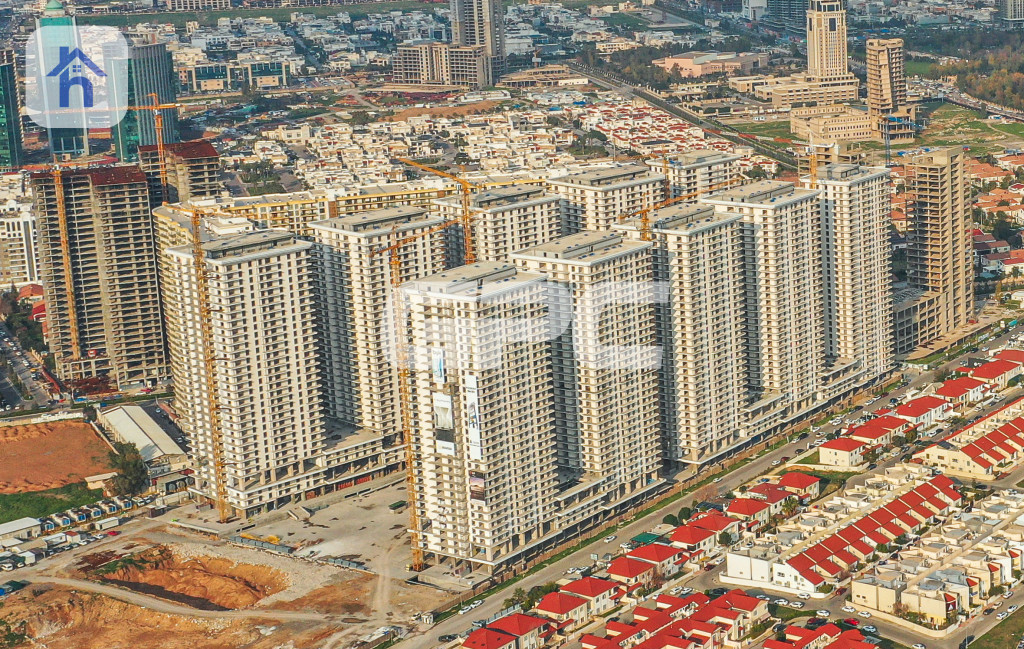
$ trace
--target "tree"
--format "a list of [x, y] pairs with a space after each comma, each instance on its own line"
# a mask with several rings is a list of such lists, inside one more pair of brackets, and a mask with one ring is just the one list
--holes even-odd
[[677, 518], [681, 523], [689, 519], [692, 514], [691, 508], [687, 507], [683, 507], [679, 510]]
[[722, 531], [718, 537], [718, 541], [719, 545], [726, 546], [731, 545], [733, 541], [733, 535], [727, 531]]
[[109, 452], [109, 462], [118, 474], [111, 481], [113, 490], [117, 496], [131, 496], [141, 494], [149, 488], [149, 474], [148, 469], [137, 447], [129, 443], [115, 442], [113, 451]]
[[668, 525], [677, 526], [679, 525], [679, 520], [674, 514], [668, 514], [663, 517], [663, 523]]
[[526, 592], [523, 588], [519, 587], [507, 598], [503, 601], [503, 609], [511, 608], [517, 605], [521, 606], [526, 600], [527, 596]]

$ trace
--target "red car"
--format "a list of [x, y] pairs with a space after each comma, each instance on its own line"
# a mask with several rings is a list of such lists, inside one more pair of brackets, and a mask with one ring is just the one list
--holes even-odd
[[859, 621], [857, 619], [853, 618], [849, 618], [842, 620], [847, 624], [853, 626], [857, 626], [859, 625]]
[[116, 536], [120, 535], [121, 532], [116, 530], [113, 530], [106, 532], [107, 536], [113, 537]]

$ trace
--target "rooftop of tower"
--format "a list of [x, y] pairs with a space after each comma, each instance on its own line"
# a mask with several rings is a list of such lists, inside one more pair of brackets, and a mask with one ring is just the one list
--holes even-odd
[[730, 204], [740, 204], [749, 206], [770, 207], [779, 207], [794, 202], [800, 201], [817, 194], [816, 190], [797, 188], [790, 182], [763, 180], [757, 182], [726, 190], [712, 194], [702, 199], [704, 203], [725, 205]]
[[639, 164], [627, 164], [613, 167], [591, 170], [551, 179], [551, 183], [560, 183], [576, 185], [601, 186], [609, 186], [626, 181], [631, 181], [638, 177], [651, 174], [651, 170], [648, 166]]
[[584, 231], [512, 253], [514, 257], [536, 257], [561, 260], [582, 265], [604, 262], [626, 254], [630, 254], [651, 247], [650, 243], [623, 239], [622, 235], [612, 232]]
[[401, 232], [414, 227], [426, 227], [442, 223], [443, 219], [435, 216], [431, 216], [427, 208], [414, 206], [395, 206], [367, 211], [315, 222], [310, 225], [313, 229], [337, 230], [364, 236], [372, 236], [396, 232]]

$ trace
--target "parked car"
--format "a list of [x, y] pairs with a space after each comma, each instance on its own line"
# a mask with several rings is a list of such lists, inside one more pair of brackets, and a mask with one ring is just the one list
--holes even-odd
[[877, 633], [878, 629], [874, 626], [872, 625], [866, 625], [862, 627], [861, 626], [861, 630], [867, 633]]
[[847, 605], [842, 607], [842, 612], [852, 614], [856, 612], [855, 608], [849, 605]]
[[829, 618], [831, 614], [830, 611], [822, 609], [815, 612], [818, 617], [825, 618]]
[[871, 613], [867, 611], [861, 611], [856, 614], [860, 617], [867, 619], [872, 617]]

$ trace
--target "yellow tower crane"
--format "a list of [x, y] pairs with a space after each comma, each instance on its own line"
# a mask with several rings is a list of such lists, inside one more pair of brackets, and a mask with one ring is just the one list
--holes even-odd
[[698, 197], [710, 192], [741, 184], [744, 179], [738, 175], [729, 180], [713, 184], [701, 190], [665, 200], [657, 204], [620, 215], [618, 219], [620, 222], [632, 217], [640, 216], [640, 232], [642, 241], [652, 241], [650, 213], [654, 211], [671, 205]]

